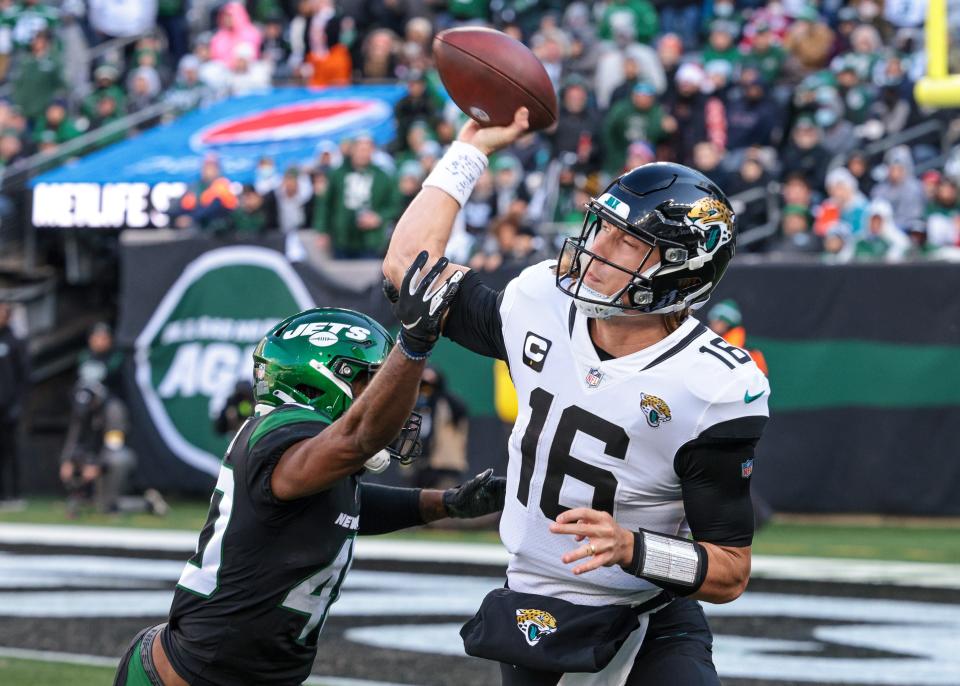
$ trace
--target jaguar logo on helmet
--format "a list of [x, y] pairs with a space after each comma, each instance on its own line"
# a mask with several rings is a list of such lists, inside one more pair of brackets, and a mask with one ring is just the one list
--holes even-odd
[[701, 254], [711, 254], [720, 246], [730, 241], [733, 236], [731, 229], [734, 221], [734, 215], [728, 206], [718, 199], [711, 197], [704, 197], [694, 203], [685, 216], [685, 222], [701, 236], [701, 240], [698, 246]]

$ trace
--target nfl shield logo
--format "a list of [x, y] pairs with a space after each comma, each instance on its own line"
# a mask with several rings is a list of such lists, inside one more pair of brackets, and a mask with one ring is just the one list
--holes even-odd
[[747, 460], [741, 464], [741, 474], [742, 478], [748, 478], [752, 475], [753, 467], [753, 458]]
[[586, 379], [586, 383], [591, 387], [597, 387], [602, 380], [603, 374], [598, 368], [591, 368], [588, 372]]

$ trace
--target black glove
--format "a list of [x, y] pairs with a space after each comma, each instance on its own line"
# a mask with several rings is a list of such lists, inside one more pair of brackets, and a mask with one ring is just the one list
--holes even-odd
[[504, 505], [506, 485], [506, 479], [502, 477], [494, 477], [492, 468], [487, 470], [462, 484], [443, 492], [443, 502], [449, 517], [458, 518], [473, 518], [502, 510]]
[[382, 291], [384, 295], [391, 304], [391, 309], [396, 315], [396, 306], [399, 300], [399, 291], [389, 278], [384, 277], [382, 284]]
[[448, 260], [442, 256], [427, 274], [420, 280], [420, 274], [429, 257], [427, 251], [422, 251], [407, 271], [401, 285], [395, 309], [396, 314], [402, 325], [397, 341], [403, 353], [412, 359], [420, 360], [427, 357], [439, 337], [442, 319], [457, 291], [464, 274], [460, 271], [456, 272], [438, 287], [431, 290], [433, 284], [448, 264]]

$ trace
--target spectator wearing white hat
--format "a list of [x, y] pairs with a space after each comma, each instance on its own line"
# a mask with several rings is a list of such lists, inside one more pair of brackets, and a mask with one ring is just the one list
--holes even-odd
[[270, 63], [255, 58], [255, 49], [249, 43], [238, 43], [234, 50], [234, 58], [228, 78], [229, 90], [232, 95], [243, 95], [269, 88], [272, 76]]
[[854, 255], [856, 259], [894, 261], [899, 261], [904, 257], [911, 244], [905, 233], [898, 228], [894, 220], [893, 209], [888, 201], [881, 199], [875, 199], [869, 205], [864, 214], [864, 223], [854, 247]]
[[213, 91], [200, 79], [200, 70], [201, 64], [199, 58], [192, 54], [187, 54], [180, 61], [175, 82], [165, 95], [163, 100], [174, 105], [179, 113], [185, 113], [213, 99]]
[[127, 105], [128, 112], [137, 112], [155, 103], [161, 91], [161, 83], [159, 75], [153, 67], [142, 66], [130, 72], [127, 81], [127, 90], [128, 94]]
[[856, 179], [850, 171], [843, 167], [837, 167], [829, 172], [826, 177], [827, 196], [815, 211], [816, 220], [814, 228], [817, 235], [826, 236], [837, 224], [842, 224], [851, 235], [861, 230], [864, 213], [868, 204], [866, 197], [860, 191]]

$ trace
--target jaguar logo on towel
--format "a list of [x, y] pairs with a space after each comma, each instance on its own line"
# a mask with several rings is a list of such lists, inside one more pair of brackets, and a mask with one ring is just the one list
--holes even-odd
[[548, 612], [537, 609], [516, 609], [516, 618], [518, 629], [523, 633], [528, 645], [532, 646], [537, 644], [541, 638], [557, 631], [557, 623], [553, 615]]

